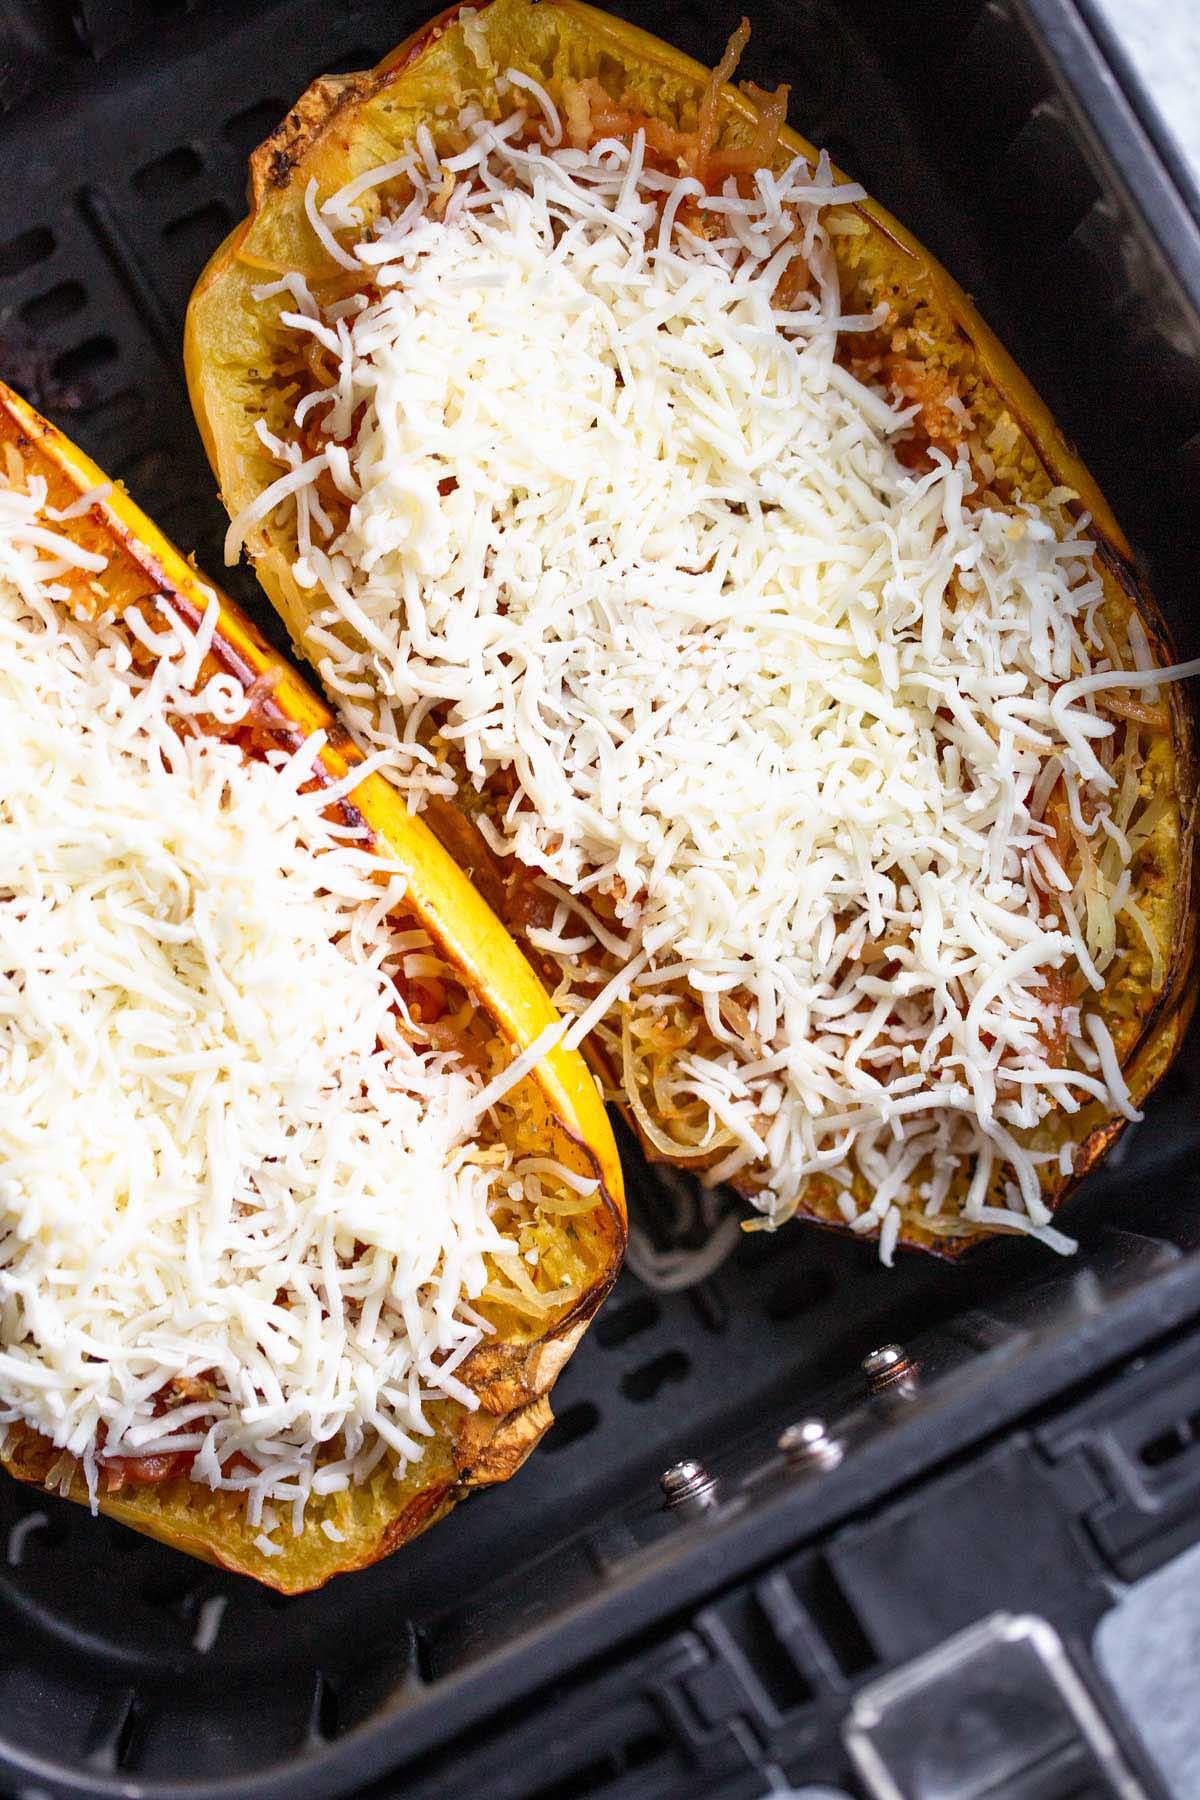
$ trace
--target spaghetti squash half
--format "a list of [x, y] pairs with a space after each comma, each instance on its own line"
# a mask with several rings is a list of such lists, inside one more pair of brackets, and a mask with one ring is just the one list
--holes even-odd
[[444, 849], [352, 745], [311, 690], [102, 473], [11, 391], [0, 388], [0, 634], [3, 638], [3, 1057], [6, 1100], [0, 1202], [0, 1461], [11, 1474], [82, 1502], [187, 1552], [293, 1593], [374, 1561], [437, 1521], [468, 1489], [508, 1478], [550, 1424], [549, 1388], [615, 1277], [626, 1235], [620, 1170], [603, 1106], [583, 1060], [553, 1045], [562, 1028], [528, 962]]
[[1063, 1249], [1052, 1213], [1145, 1099], [1177, 1047], [1190, 1004], [1194, 783], [1189, 719], [1161, 621], [1106, 502], [965, 295], [905, 230], [785, 125], [786, 94], [728, 86], [744, 30], [716, 72], [576, 0], [497, 0], [445, 13], [372, 72], [317, 81], [252, 161], [251, 212], [212, 260], [191, 301], [185, 354], [194, 408], [230, 515], [229, 557], [243, 550], [357, 740], [375, 754], [535, 955], [651, 1155], [741, 1188], [772, 1224], [799, 1213], [876, 1237], [886, 1261], [899, 1241], [951, 1253], [994, 1231], [1027, 1230]]

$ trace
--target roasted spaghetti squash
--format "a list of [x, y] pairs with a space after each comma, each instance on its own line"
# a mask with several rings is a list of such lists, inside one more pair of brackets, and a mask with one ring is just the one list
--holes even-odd
[[375, 1561], [437, 1520], [470, 1488], [510, 1476], [551, 1422], [547, 1391], [617, 1272], [625, 1233], [620, 1171], [603, 1106], [583, 1060], [551, 1044], [560, 1028], [534, 971], [447, 853], [347, 740], [325, 705], [95, 467], [13, 393], [0, 387], [0, 623], [4, 746], [1, 811], [5, 1098], [0, 1206], [0, 1460], [12, 1475], [83, 1502], [176, 1547], [291, 1593]]
[[1065, 1249], [1052, 1213], [1143, 1101], [1176, 1049], [1190, 1005], [1194, 782], [1188, 713], [1161, 622], [1105, 500], [962, 291], [901, 227], [784, 124], [786, 95], [728, 86], [744, 30], [711, 76], [684, 55], [574, 0], [494, 0], [444, 14], [372, 72], [317, 81], [251, 162], [251, 211], [203, 273], [190, 306], [185, 357], [195, 412], [230, 515], [229, 557], [243, 550], [357, 740], [375, 754], [534, 953], [651, 1155], [738, 1186], [773, 1224], [800, 1213], [877, 1237], [886, 1261], [900, 1241], [951, 1253], [996, 1230], [1025, 1230]]

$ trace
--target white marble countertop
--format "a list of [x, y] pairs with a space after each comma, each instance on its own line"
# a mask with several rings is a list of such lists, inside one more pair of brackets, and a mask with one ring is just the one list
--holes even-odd
[[1200, 0], [1095, 0], [1145, 87], [1184, 152], [1196, 181], [1200, 185]]

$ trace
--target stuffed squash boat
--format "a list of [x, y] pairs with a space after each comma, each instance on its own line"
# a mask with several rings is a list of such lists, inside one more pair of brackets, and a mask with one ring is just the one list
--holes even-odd
[[593, 1077], [577, 1054], [549, 1047], [561, 1026], [524, 956], [443, 849], [335, 725], [330, 711], [98, 470], [14, 394], [0, 387], [0, 685], [4, 690], [2, 955], [4, 1106], [0, 1222], [0, 1461], [14, 1475], [89, 1504], [176, 1547], [291, 1593], [376, 1560], [438, 1519], [470, 1488], [510, 1476], [551, 1422], [546, 1393], [615, 1275], [624, 1242], [623, 1194], [613, 1141]]
[[1108, 507], [1026, 383], [952, 280], [896, 223], [783, 124], [787, 96], [728, 86], [745, 27], [716, 72], [575, 0], [498, 0], [445, 13], [371, 73], [318, 80], [252, 161], [252, 212], [215, 256], [191, 300], [185, 353], [194, 408], [232, 520], [226, 554], [243, 550], [346, 721], [530, 947], [651, 1155], [741, 1188], [772, 1224], [799, 1213], [878, 1237], [886, 1261], [899, 1241], [951, 1253], [996, 1230], [1027, 1230], [1064, 1249], [1053, 1210], [1139, 1107], [1177, 1048], [1190, 1004], [1194, 777], [1187, 711], [1163, 628]]

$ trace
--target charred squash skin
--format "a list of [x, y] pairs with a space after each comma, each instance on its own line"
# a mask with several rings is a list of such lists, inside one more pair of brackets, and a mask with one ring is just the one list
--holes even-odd
[[[302, 197], [311, 178], [322, 198], [365, 169], [396, 156], [420, 124], [470, 99], [494, 100], [495, 74], [516, 66], [552, 89], [559, 80], [593, 77], [643, 115], [693, 130], [710, 73], [682, 52], [577, 0], [494, 0], [476, 7], [468, 46], [458, 4], [444, 11], [367, 73], [316, 82], [251, 161], [250, 213], [213, 257], [194, 291], [186, 329], [185, 360], [194, 412], [227, 507], [234, 514], [278, 473], [252, 435], [269, 393], [271, 313], [252, 302], [251, 288], [289, 270], [302, 272], [315, 285], [337, 273], [307, 223]], [[1068, 518], [1088, 514], [1105, 588], [1105, 615], [1118, 624], [1136, 610], [1158, 662], [1173, 661], [1169, 636], [1112, 511], [1044, 404], [957, 283], [894, 218], [870, 198], [842, 208], [854, 230], [836, 243], [842, 285], [854, 311], [885, 297], [899, 326], [917, 326], [932, 366], [950, 374], [984, 432], [998, 433], [997, 488], [1037, 502], [1064, 488], [1074, 497], [1046, 502]], [[1192, 1010], [1196, 914], [1194, 838], [1197, 782], [1190, 705], [1179, 686], [1166, 690], [1172, 727], [1148, 758], [1143, 783], [1172, 802], [1145, 860], [1147, 892], [1137, 891], [1165, 960], [1166, 978], [1156, 991], [1134, 945], [1121, 1018], [1108, 1020], [1134, 1102], [1142, 1104], [1177, 1051]], [[518, 934], [511, 873], [496, 860], [466, 810], [436, 800], [426, 814], [437, 834]], [[247, 545], [262, 583], [304, 654], [307, 620], [305, 599], [292, 581], [284, 536], [266, 527], [251, 533]], [[1093, 1104], [1072, 1122], [1080, 1136], [1070, 1175], [1055, 1175], [1042, 1196], [1055, 1209], [1110, 1146], [1123, 1125]], [[761, 112], [752, 96], [726, 85], [719, 94], [715, 146], [730, 149], [752, 143]], [[901, 1242], [952, 1258], [996, 1231], [977, 1226], [948, 1237], [908, 1225]], [[844, 1229], [834, 1191], [814, 1183], [799, 1212], [824, 1224]], [[797, 154], [815, 162], [816, 148], [785, 127], [771, 162], [779, 168]], [[622, 1104], [619, 1075], [593, 1043], [588, 1053], [607, 1090]]]
[[[479, 1398], [477, 1411], [449, 1401], [428, 1409], [436, 1430], [424, 1457], [397, 1482], [385, 1464], [360, 1488], [311, 1500], [305, 1531], [270, 1559], [256, 1546], [239, 1497], [178, 1476], [147, 1486], [132, 1485], [99, 1497], [99, 1510], [178, 1549], [287, 1593], [311, 1590], [341, 1571], [361, 1568], [383, 1557], [442, 1517], [471, 1488], [505, 1480], [518, 1468], [552, 1422], [547, 1392], [615, 1278], [627, 1236], [622, 1177], [610, 1126], [593, 1079], [578, 1053], [555, 1049], [528, 1079], [530, 1100], [524, 1115], [537, 1126], [537, 1146], [598, 1183], [594, 1210], [569, 1221], [572, 1265], [579, 1272], [578, 1297], [538, 1331], [509, 1314], [458, 1372]], [[525, 1047], [556, 1017], [544, 990], [516, 944], [427, 826], [408, 813], [394, 788], [370, 773], [350, 792], [344, 808], [408, 874], [405, 916], [421, 923], [476, 998], [505, 1061]], [[187, 623], [199, 623], [214, 591], [118, 486], [61, 529], [108, 560], [99, 578], [105, 603], [118, 613], [154, 594], [165, 595]], [[329, 733], [321, 769], [332, 784], [363, 760], [327, 707], [231, 601], [219, 594], [220, 612], [208, 673], [221, 669], [266, 698], [267, 731], [281, 746], [294, 747], [318, 729]], [[12, 391], [0, 384], [0, 458], [12, 447], [27, 473], [46, 479], [49, 504], [63, 508], [106, 483], [102, 471]], [[60, 1453], [33, 1430], [10, 1430], [0, 1460], [16, 1478], [43, 1486]], [[326, 1517], [343, 1533], [344, 1542], [332, 1542], [319, 1528]], [[86, 1484], [76, 1472], [69, 1497], [87, 1503]], [[533, 1147], [533, 1124], [519, 1129]]]

